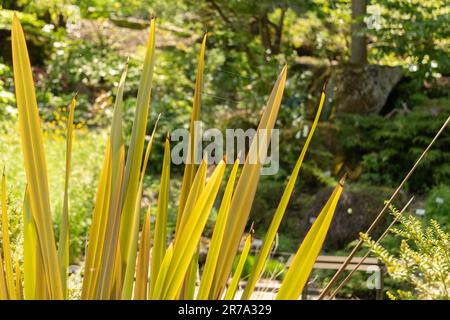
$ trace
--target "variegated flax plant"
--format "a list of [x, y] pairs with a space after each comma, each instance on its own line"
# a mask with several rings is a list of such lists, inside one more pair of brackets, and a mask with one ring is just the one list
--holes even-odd
[[[232, 275], [232, 267], [243, 237], [262, 168], [261, 160], [251, 164], [248, 159], [238, 159], [227, 169], [226, 158], [215, 166], [207, 179], [208, 165], [206, 157], [199, 165], [188, 162], [185, 166], [174, 236], [168, 234], [168, 209], [171, 163], [169, 134], [166, 138], [159, 193], [155, 219], [151, 219], [150, 208], [142, 208], [142, 195], [144, 187], [144, 177], [151, 150], [156, 127], [156, 121], [149, 142], [145, 145], [155, 59], [155, 18], [151, 19], [144, 64], [139, 86], [131, 140], [126, 149], [122, 129], [123, 94], [127, 71], [126, 67], [119, 81], [110, 132], [99, 177], [82, 278], [81, 299], [250, 299], [267, 261], [282, 219], [291, 196], [310, 142], [315, 131], [325, 99], [325, 92], [321, 94], [316, 117], [287, 184], [266, 235], [250, 277], [241, 296], [235, 296], [244, 262], [252, 243], [252, 228], [246, 238], [237, 268]], [[74, 186], [70, 184], [70, 174], [74, 111], [77, 101], [76, 96], [70, 104], [67, 128], [66, 170], [62, 216], [58, 243], [54, 234], [43, 139], [30, 63], [24, 34], [18, 18], [14, 15], [12, 25], [12, 52], [21, 141], [27, 182], [23, 205], [23, 233], [24, 239], [23, 258], [15, 262], [9, 245], [6, 176], [2, 176], [2, 254], [0, 258], [0, 299], [68, 299], [68, 277], [70, 212], [68, 190]], [[298, 249], [276, 296], [277, 299], [298, 299], [321, 249], [343, 189], [344, 179], [340, 180]], [[285, 86], [287, 70], [284, 66], [271, 92], [257, 129], [271, 131], [275, 125]], [[205, 264], [197, 282], [199, 247], [200, 239], [215, 202], [220, 204]], [[190, 126], [192, 134], [195, 121], [200, 120], [206, 34], [200, 50]], [[188, 148], [188, 157], [192, 160], [196, 152], [191, 133]], [[249, 149], [263, 148], [258, 143], [256, 134]], [[222, 198], [216, 202], [222, 183], [225, 187]], [[141, 208], [146, 211], [142, 227], [140, 216]]]

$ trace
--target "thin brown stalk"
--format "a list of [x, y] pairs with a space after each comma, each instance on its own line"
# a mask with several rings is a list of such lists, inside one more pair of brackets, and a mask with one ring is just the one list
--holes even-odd
[[[422, 160], [435, 142], [444, 130], [450, 121], [450, 115], [427, 147], [416, 161], [412, 168], [410, 170], [387, 202], [376, 218], [370, 226], [365, 233], [368, 234], [372, 231], [383, 217], [387, 209], [400, 191], [406, 182], [414, 172]], [[331, 289], [352, 259], [356, 254], [361, 247], [364, 241], [359, 240], [357, 244], [338, 270], [324, 289], [319, 296], [318, 299], [321, 300], [325, 298]]]
[[[341, 290], [344, 285], [349, 281], [352, 276], [369, 256], [371, 252], [370, 249], [361, 259], [359, 263], [353, 268], [347, 276], [339, 285], [333, 292], [330, 296], [330, 299], [333, 299], [335, 297], [339, 290]], [[375, 244], [379, 244], [388, 233], [389, 231], [395, 224], [398, 220], [400, 216], [401, 216], [411, 203], [414, 198], [415, 197], [411, 197], [411, 198], [408, 202], [402, 209], [392, 222], [378, 239], [375, 243]]]

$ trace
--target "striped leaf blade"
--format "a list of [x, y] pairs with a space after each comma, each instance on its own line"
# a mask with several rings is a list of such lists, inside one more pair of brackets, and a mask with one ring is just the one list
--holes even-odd
[[5, 272], [8, 297], [13, 300], [17, 299], [16, 298], [16, 293], [14, 277], [13, 268], [13, 262], [9, 236], [9, 226], [7, 210], [7, 206], [6, 185], [6, 180], [5, 173], [3, 170], [2, 179], [2, 194], [1, 198], [2, 202], [1, 209], [2, 207], [2, 241], [4, 261]]
[[293, 170], [287, 184], [283, 194], [267, 232], [265, 236], [264, 241], [255, 263], [241, 299], [247, 300], [250, 299], [251, 295], [258, 280], [261, 275], [265, 265], [281, 222], [295, 186], [300, 169], [319, 120], [325, 99], [325, 91], [322, 91], [318, 108], [313, 124]]
[[149, 206], [145, 216], [139, 244], [139, 249], [137, 266], [136, 271], [136, 280], [134, 290], [134, 294], [133, 298], [136, 300], [146, 300], [148, 291], [149, 268], [151, 241], [151, 228], [150, 224], [151, 212]]
[[37, 255], [41, 253], [37, 252], [38, 247], [38, 243], [36, 229], [31, 211], [28, 187], [26, 187], [23, 205], [23, 228], [24, 232], [23, 249], [23, 262], [24, 284], [24, 297], [28, 300], [33, 300], [36, 296], [36, 279], [38, 267], [37, 266]]
[[164, 257], [166, 249], [167, 233], [168, 208], [170, 179], [170, 164], [171, 160], [170, 153], [170, 144], [169, 135], [167, 134], [165, 142], [163, 162], [159, 191], [155, 225], [154, 230], [154, 235], [152, 251], [151, 264], [150, 291], [151, 293], [153, 291], [156, 283], [158, 273]]
[[135, 118], [133, 124], [130, 143], [127, 155], [124, 175], [123, 179], [122, 192], [124, 195], [124, 200], [120, 225], [120, 248], [124, 266], [126, 265], [130, 246], [129, 240], [131, 236], [134, 221], [133, 217], [134, 215], [140, 175], [143, 158], [144, 146], [151, 96], [154, 64], [155, 62], [155, 18], [152, 18], [150, 22], [149, 37], [145, 56], [143, 69], [138, 90]]
[[[249, 157], [247, 157], [235, 190], [230, 207], [230, 215], [225, 228], [225, 233], [228, 237], [223, 241], [220, 252], [217, 269], [213, 282], [212, 291], [213, 297], [218, 298], [222, 293], [232, 268], [233, 258], [235, 256], [239, 246], [240, 238], [244, 231], [252, 205], [256, 190], [259, 181], [261, 168], [261, 162], [249, 163]], [[274, 126], [281, 103], [285, 85], [287, 72], [287, 65], [282, 70], [273, 88], [262, 116], [255, 136], [252, 141], [248, 154], [259, 155], [260, 151], [258, 147], [260, 134], [261, 130], [266, 130], [266, 133], [270, 133]], [[267, 140], [270, 142], [270, 135]], [[264, 146], [268, 148], [268, 143]]]
[[33, 80], [28, 52], [22, 27], [16, 15], [14, 13], [12, 24], [12, 49], [14, 78], [16, 93], [16, 99], [19, 112], [19, 124], [26, 175], [29, 187], [31, 209], [36, 225], [37, 233], [43, 256], [43, 264], [50, 292], [50, 297], [54, 299], [64, 299], [62, 287], [60, 271], [52, 223], [47, 173], [42, 133], [38, 111]]
[[208, 216], [211, 210], [222, 180], [226, 164], [222, 160], [216, 167], [207, 184], [203, 190], [197, 201], [192, 214], [187, 221], [185, 226], [177, 237], [175, 243], [173, 255], [167, 274], [164, 280], [164, 287], [160, 298], [167, 299], [176, 299], [179, 293], [190, 264], [197, 248], [202, 233], [207, 221]]
[[68, 299], [68, 292], [67, 281], [68, 275], [69, 253], [69, 185], [72, 151], [73, 132], [74, 124], [73, 125], [74, 117], [74, 113], [77, 100], [77, 95], [75, 95], [69, 107], [69, 113], [67, 121], [67, 132], [66, 155], [65, 180], [64, 188], [63, 205], [62, 217], [60, 225], [58, 252], [58, 256], [62, 279], [62, 283], [65, 299]]
[[233, 275], [232, 279], [225, 296], [224, 299], [227, 300], [233, 300], [235, 296], [238, 285], [241, 278], [241, 275], [246, 261], [251, 247], [253, 231], [253, 228], [251, 228], [250, 232], [246, 239], [241, 255], [234, 274]]
[[135, 273], [136, 262], [137, 248], [139, 233], [139, 227], [141, 207], [142, 196], [144, 185], [144, 181], [146, 170], [152, 147], [157, 126], [159, 120], [159, 116], [156, 122], [147, 147], [144, 159], [138, 190], [138, 196], [136, 199], [134, 218], [134, 220], [130, 242], [130, 249], [128, 252], [125, 274], [121, 296], [122, 296], [122, 299], [128, 300], [132, 298], [133, 285]]
[[204, 69], [204, 61], [207, 35], [205, 33], [202, 43], [198, 59], [196, 78], [194, 93], [193, 105], [191, 115], [189, 134], [188, 148], [185, 168], [183, 178], [178, 210], [176, 228], [177, 230], [184, 212], [184, 210], [196, 172], [196, 167], [195, 163], [197, 150], [197, 133], [195, 129], [195, 122], [199, 121], [200, 117], [201, 100], [203, 83]]
[[337, 205], [344, 186], [345, 178], [344, 176], [338, 184], [322, 210], [308, 232], [297, 252], [288, 270], [276, 297], [276, 299], [283, 300], [287, 299], [292, 300], [298, 299], [308, 279], [316, 259], [320, 252], [327, 233]]
[[203, 271], [198, 294], [196, 299], [203, 300], [208, 299], [208, 297], [215, 272], [221, 246], [224, 236], [225, 225], [227, 220], [236, 177], [240, 162], [238, 157], [234, 164], [226, 186], [215, 224], [214, 229], [209, 248], [205, 264]]
[[101, 262], [101, 254], [104, 242], [104, 237], [106, 230], [106, 224], [107, 214], [109, 210], [109, 201], [111, 186], [111, 164], [112, 160], [111, 153], [111, 144], [109, 138], [108, 139], [99, 179], [96, 195], [92, 221], [89, 236], [89, 240], [86, 255], [85, 269], [82, 288], [82, 299], [93, 299], [97, 296], [98, 286], [98, 280]]
[[0, 300], [7, 300], [8, 298], [8, 292], [4, 271], [4, 269], [2, 255], [0, 252]]

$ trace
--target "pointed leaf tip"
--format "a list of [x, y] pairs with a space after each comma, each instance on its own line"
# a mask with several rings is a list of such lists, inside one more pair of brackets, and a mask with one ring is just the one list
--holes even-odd
[[327, 78], [324, 82], [322, 89], [322, 91], [324, 94], [327, 88], [328, 83], [328, 79]]
[[249, 234], [253, 237], [255, 231], [254, 230], [254, 226], [255, 222], [253, 221], [250, 227]]
[[339, 183], [343, 188], [348, 175], [348, 173], [345, 173], [341, 178], [339, 181]]
[[287, 64], [284, 64], [283, 68], [279, 76], [279, 78], [283, 79], [283, 81], [285, 81], [287, 76]]

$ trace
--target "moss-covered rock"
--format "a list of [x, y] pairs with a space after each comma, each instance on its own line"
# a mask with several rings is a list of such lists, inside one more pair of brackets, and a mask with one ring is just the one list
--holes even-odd
[[402, 71], [400, 67], [394, 67], [375, 65], [356, 66], [350, 65], [342, 65], [333, 70], [329, 83], [333, 91], [334, 98], [333, 105], [335, 114], [345, 113], [369, 115], [370, 114], [378, 114], [384, 106], [392, 89], [399, 82], [402, 77]]

